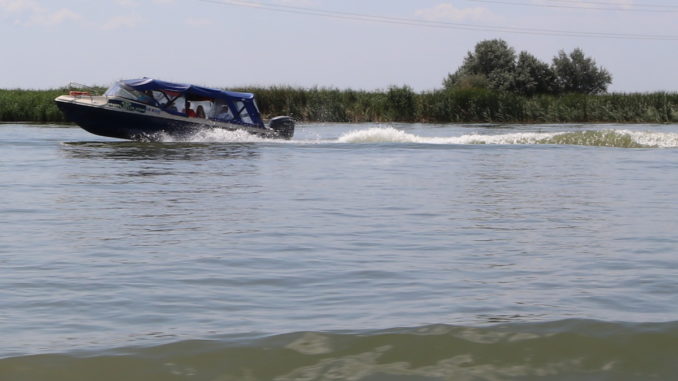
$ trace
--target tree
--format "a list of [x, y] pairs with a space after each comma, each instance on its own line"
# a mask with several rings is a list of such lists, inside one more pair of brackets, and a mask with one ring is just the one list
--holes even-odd
[[[512, 86], [516, 58], [514, 49], [508, 46], [505, 40], [498, 39], [481, 41], [477, 44], [473, 52], [469, 52], [462, 66], [453, 74], [448, 75], [443, 84], [447, 88], [455, 88], [464, 83], [486, 83], [488, 88], [499, 90], [509, 90]], [[484, 77], [486, 81], [478, 80], [478, 77]]]
[[449, 74], [443, 82], [445, 89], [459, 89], [478, 88], [505, 91], [528, 96], [539, 94], [576, 93], [595, 94], [605, 92], [612, 79], [610, 73], [602, 67], [598, 67], [592, 59], [585, 56], [581, 49], [577, 48], [568, 55], [562, 49], [554, 59], [551, 66], [539, 60], [527, 52], [522, 51], [517, 58], [514, 50], [503, 39], [483, 40], [475, 45], [475, 49], [467, 54], [462, 65], [453, 74]]
[[575, 48], [568, 56], [562, 49], [556, 57], [554, 57], [552, 67], [556, 77], [556, 85], [558, 91], [567, 93], [571, 92], [576, 93], [595, 94], [602, 93], [607, 91], [607, 87], [612, 81], [612, 76], [606, 69], [597, 66], [594, 60], [586, 57], [581, 49]]
[[556, 81], [555, 74], [548, 64], [538, 60], [537, 58], [523, 50], [519, 55], [516, 65], [515, 73], [513, 81], [513, 91], [519, 94], [524, 95], [546, 94], [555, 92]]
[[459, 89], [489, 89], [489, 82], [486, 76], [481, 74], [465, 74], [460, 76], [449, 75], [447, 79], [444, 82], [444, 87], [448, 89], [450, 88]]

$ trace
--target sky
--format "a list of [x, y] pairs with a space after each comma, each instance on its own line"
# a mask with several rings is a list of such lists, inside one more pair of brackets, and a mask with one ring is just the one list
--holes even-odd
[[407, 85], [420, 92], [441, 88], [443, 79], [461, 65], [465, 56], [480, 40], [504, 39], [516, 52], [527, 51], [548, 64], [561, 49], [568, 53], [577, 47], [613, 75], [612, 92], [678, 91], [678, 2], [672, 0], [278, 0], [0, 0], [0, 34], [2, 41], [0, 88], [46, 89], [67, 86], [70, 82], [106, 86], [120, 79], [147, 77], [214, 87], [277, 86], [348, 88], [370, 90]]

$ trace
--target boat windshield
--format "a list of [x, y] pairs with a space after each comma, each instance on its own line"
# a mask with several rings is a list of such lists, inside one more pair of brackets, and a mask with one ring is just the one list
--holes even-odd
[[158, 104], [152, 95], [138, 90], [136, 90], [119, 82], [117, 82], [104, 93], [104, 95], [109, 97], [114, 96], [125, 98], [136, 101], [146, 104], [154, 106]]

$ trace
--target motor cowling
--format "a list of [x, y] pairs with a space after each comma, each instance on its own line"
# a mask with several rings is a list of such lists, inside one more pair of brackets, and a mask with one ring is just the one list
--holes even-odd
[[294, 133], [295, 123], [291, 117], [287, 116], [279, 116], [272, 119], [269, 124], [269, 128], [275, 131], [281, 137], [285, 139], [291, 139]]

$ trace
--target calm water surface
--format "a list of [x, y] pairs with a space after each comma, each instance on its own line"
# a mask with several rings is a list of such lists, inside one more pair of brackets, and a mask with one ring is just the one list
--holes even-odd
[[0, 380], [533, 380], [672, 380], [678, 376], [678, 125], [588, 125], [472, 126], [450, 125], [302, 125], [291, 142], [263, 140], [236, 133], [207, 133], [182, 142], [142, 143], [100, 138], [77, 128], [43, 125], [3, 124], [0, 129]]

